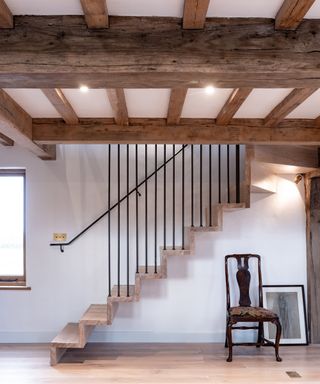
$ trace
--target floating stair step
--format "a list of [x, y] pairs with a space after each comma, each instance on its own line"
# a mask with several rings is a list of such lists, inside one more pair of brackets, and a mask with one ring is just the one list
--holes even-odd
[[219, 226], [205, 226], [201, 227], [190, 227], [190, 231], [195, 232], [211, 232], [218, 231], [220, 229]]
[[164, 249], [161, 250], [162, 254], [164, 254], [168, 256], [187, 256], [191, 254], [191, 253], [190, 249], [182, 249], [177, 247], [174, 249], [167, 247], [168, 248]]
[[80, 322], [85, 324], [88, 325], [107, 325], [107, 304], [92, 304], [87, 310], [84, 314], [80, 320]]
[[244, 203], [223, 203], [225, 204], [221, 204], [221, 205], [225, 211], [232, 210], [241, 209], [246, 208], [246, 204]]
[[157, 274], [154, 266], [148, 266], [148, 270], [147, 274], [146, 271], [145, 266], [140, 266], [139, 269], [139, 274], [141, 278], [146, 279], [159, 279], [163, 278], [163, 275], [161, 265], [157, 266]]
[[118, 295], [118, 285], [114, 285], [111, 292], [111, 297], [108, 298], [108, 300], [110, 299], [113, 301], [124, 301], [122, 302], [129, 301], [133, 301], [135, 298], [135, 285], [129, 285], [129, 297], [127, 294], [127, 285], [120, 285], [120, 295]]
[[80, 337], [79, 324], [77, 323], [68, 323], [52, 341], [51, 343], [54, 347], [63, 348], [79, 348], [81, 347], [80, 342]]

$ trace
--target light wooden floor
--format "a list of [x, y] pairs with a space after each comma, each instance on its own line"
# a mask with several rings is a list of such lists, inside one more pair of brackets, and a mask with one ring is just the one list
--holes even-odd
[[[320, 345], [304, 347], [281, 347], [282, 363], [277, 363], [274, 358], [273, 349], [266, 347], [259, 350], [254, 347], [235, 347], [234, 363], [225, 363], [226, 349], [220, 344], [95, 344], [91, 343], [82, 351], [74, 350], [67, 353], [63, 359], [61, 364], [55, 367], [49, 367], [49, 349], [47, 345], [0, 345], [0, 384], [7, 384], [65, 384], [140, 383], [180, 383], [208, 383], [212, 384], [229, 383], [245, 384], [276, 383], [320, 383]], [[302, 378], [290, 378], [285, 371], [297, 371]]]

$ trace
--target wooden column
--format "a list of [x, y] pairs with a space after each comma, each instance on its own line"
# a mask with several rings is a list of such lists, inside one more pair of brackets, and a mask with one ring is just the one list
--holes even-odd
[[320, 172], [318, 177], [306, 177], [305, 181], [306, 191], [307, 238], [307, 271], [308, 313], [309, 342], [319, 344], [320, 342]]

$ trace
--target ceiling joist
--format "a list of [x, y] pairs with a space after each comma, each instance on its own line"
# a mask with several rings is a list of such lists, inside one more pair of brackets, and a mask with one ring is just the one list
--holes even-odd
[[54, 89], [42, 89], [42, 91], [67, 124], [74, 124], [78, 123], [78, 118], [72, 107], [61, 90], [61, 89], [56, 88]]
[[317, 88], [302, 88], [298, 89], [295, 89], [282, 101], [268, 114], [264, 121], [266, 126], [275, 126], [280, 123], [283, 119], [303, 102], [317, 90]]
[[10, 10], [6, 4], [4, 0], [0, 0], [0, 28], [13, 28], [14, 23], [13, 22], [13, 16]]
[[251, 88], [239, 88], [234, 90], [221, 110], [218, 115], [216, 119], [216, 123], [219, 125], [225, 125], [229, 124], [231, 120], [246, 99], [248, 97], [252, 90]]
[[109, 24], [108, 11], [107, 12], [106, 0], [80, 0], [85, 17], [88, 28], [98, 29], [103, 28], [108, 28]]
[[279, 88], [320, 87], [320, 71], [319, 66], [320, 56], [318, 40], [312, 36], [320, 34], [320, 22], [305, 20], [303, 30], [294, 31], [294, 40], [289, 32], [275, 31], [273, 20], [257, 19], [233, 19], [207, 20], [207, 28], [201, 31], [186, 30], [181, 33], [181, 25], [177, 19], [167, 18], [151, 18], [115, 17], [109, 30], [91, 30], [89, 34], [80, 16], [25, 17], [15, 16], [15, 29], [7, 30], [5, 34], [0, 34], [0, 88], [78, 88], [81, 83], [93, 88], [199, 88], [213, 83], [216, 87], [231, 88]]
[[53, 159], [52, 147], [44, 147], [33, 142], [32, 139], [32, 119], [9, 95], [2, 90], [0, 90], [0, 129], [1, 133], [15, 142], [22, 147], [30, 151], [43, 159]]
[[179, 124], [183, 107], [187, 93], [187, 89], [185, 88], [175, 88], [171, 90], [167, 118], [167, 124], [172, 125]]
[[74, 143], [87, 144], [106, 143], [129, 144], [164, 144], [168, 143], [177, 144], [240, 144], [293, 144], [320, 145], [320, 129], [314, 126], [314, 120], [296, 119], [287, 119], [276, 127], [265, 127], [263, 119], [233, 119], [228, 126], [217, 125], [213, 120], [201, 119], [181, 119], [180, 125], [166, 125], [166, 119], [130, 119], [130, 127], [115, 125], [112, 119], [82, 119], [80, 123], [75, 125], [67, 125], [62, 120], [48, 119], [34, 119], [33, 124], [33, 140], [39, 143], [48, 144], [69, 144]]
[[276, 16], [275, 21], [275, 28], [279, 30], [295, 30], [300, 24], [304, 17], [315, 1], [316, 0], [284, 0], [282, 5]]
[[208, 8], [210, 0], [185, 0], [184, 4], [183, 25], [183, 29], [200, 29], [204, 28], [205, 21]]
[[[14, 141], [12, 140], [8, 137], [0, 133], [0, 144], [4, 146], [12, 146], [14, 145]], [[1, 126], [1, 121], [0, 123], [0, 128]]]
[[128, 113], [124, 91], [123, 89], [118, 88], [116, 89], [107, 89], [107, 94], [114, 114], [114, 118], [115, 122], [119, 125], [128, 125], [129, 123]]

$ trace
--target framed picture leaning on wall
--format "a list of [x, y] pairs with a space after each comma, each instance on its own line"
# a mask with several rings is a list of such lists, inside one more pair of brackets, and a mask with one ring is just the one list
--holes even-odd
[[[308, 345], [306, 311], [304, 291], [304, 285], [262, 285], [264, 307], [278, 314], [282, 327], [282, 333], [280, 343], [280, 345]], [[275, 338], [275, 326], [270, 323], [264, 323], [264, 337], [273, 342]]]

